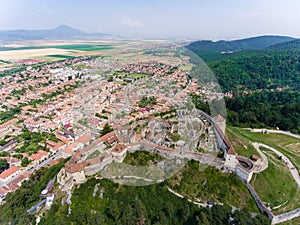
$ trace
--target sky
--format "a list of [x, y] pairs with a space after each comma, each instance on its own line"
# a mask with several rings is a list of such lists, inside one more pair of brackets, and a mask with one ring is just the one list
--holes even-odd
[[266, 34], [275, 35], [284, 35], [296, 37], [300, 37], [300, 0], [0, 0], [0, 30], [21, 29], [51, 29], [62, 24], [68, 25], [86, 32], [96, 32], [139, 37], [183, 37], [195, 39], [210, 39], [214, 40], [223, 39], [235, 39]]

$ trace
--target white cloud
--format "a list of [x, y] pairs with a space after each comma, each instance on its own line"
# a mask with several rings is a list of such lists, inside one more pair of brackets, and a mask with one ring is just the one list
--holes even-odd
[[122, 24], [127, 26], [130, 27], [141, 27], [143, 24], [141, 20], [137, 19], [127, 18], [128, 19], [124, 19], [122, 22]]

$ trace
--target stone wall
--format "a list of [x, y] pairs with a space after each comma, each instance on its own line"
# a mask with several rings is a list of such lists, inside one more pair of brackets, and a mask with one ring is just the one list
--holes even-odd
[[101, 170], [107, 165], [111, 163], [112, 163], [113, 159], [112, 157], [111, 157], [107, 159], [101, 163], [90, 166], [85, 167], [84, 170], [86, 176], [90, 176], [95, 174], [99, 172]]
[[235, 168], [236, 175], [242, 179], [243, 180], [247, 182], [250, 182], [251, 179], [253, 174], [253, 171], [249, 171], [243, 168], [243, 167], [239, 165], [238, 164]]
[[269, 208], [268, 209], [260, 199], [258, 195], [249, 183], [248, 183], [244, 180], [243, 180], [239, 177], [246, 186], [248, 189], [250, 193], [254, 199], [258, 207], [262, 214], [264, 214], [268, 216], [271, 221], [273, 220], [274, 216], [274, 215]]

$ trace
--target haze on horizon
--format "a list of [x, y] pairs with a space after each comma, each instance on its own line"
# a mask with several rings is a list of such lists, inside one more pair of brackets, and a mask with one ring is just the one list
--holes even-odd
[[296, 0], [230, 0], [226, 1], [214, 0], [153, 0], [149, 1], [141, 0], [113, 0], [109, 1], [99, 0], [87, 0], [83, 1], [77, 0], [70, 1], [64, 0], [47, 0], [43, 1], [35, 0], [0, 0], [0, 30], [23, 29], [51, 29], [61, 24], [65, 24], [86, 32], [97, 32], [121, 35], [143, 37], [183, 37], [197, 39], [234, 39], [253, 36], [264, 35], [283, 35], [295, 37], [300, 37], [300, 1]]

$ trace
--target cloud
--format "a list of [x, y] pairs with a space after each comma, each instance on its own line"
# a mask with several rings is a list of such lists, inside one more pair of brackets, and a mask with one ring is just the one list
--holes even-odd
[[143, 26], [143, 24], [141, 20], [137, 19], [127, 18], [128, 19], [124, 19], [122, 22], [122, 24], [127, 26], [130, 27], [137, 27], [135, 28]]

